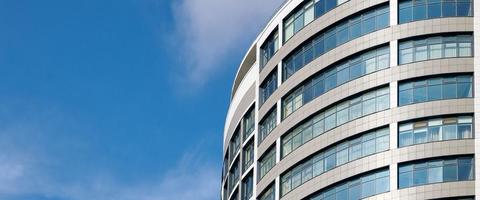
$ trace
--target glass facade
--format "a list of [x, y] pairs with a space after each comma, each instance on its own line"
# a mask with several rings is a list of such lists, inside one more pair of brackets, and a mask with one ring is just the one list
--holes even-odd
[[259, 200], [275, 200], [275, 186], [274, 184], [272, 185], [261, 195], [260, 194]]
[[278, 32], [276, 28], [271, 34], [260, 48], [260, 70], [263, 69], [263, 68], [266, 64], [277, 51], [279, 49], [279, 45]]
[[275, 108], [269, 111], [262, 121], [260, 122], [259, 127], [259, 137], [258, 135], [259, 143], [258, 141], [259, 145], [270, 133], [276, 126], [277, 120], [277, 114], [276, 105]]
[[390, 106], [389, 89], [390, 88], [386, 87], [354, 97], [334, 105], [302, 123], [282, 138], [282, 158], [302, 145], [314, 138], [336, 127], [361, 117], [377, 112], [389, 109]]
[[307, 0], [301, 5], [292, 13], [291, 12], [290, 17], [289, 17], [284, 20], [284, 40], [282, 41], [286, 41], [291, 38], [294, 34], [300, 30], [305, 26], [314, 20], [315, 14], [314, 7], [314, 0]]
[[265, 176], [267, 172], [268, 172], [275, 166], [276, 162], [276, 155], [275, 146], [273, 146], [258, 162], [259, 168], [258, 166], [258, 170], [259, 180]]
[[243, 118], [243, 139], [244, 141], [252, 134], [255, 129], [255, 109], [254, 111], [255, 106], [252, 106], [247, 112]]
[[376, 172], [367, 174], [357, 178], [354, 178], [348, 181], [344, 181], [337, 184], [321, 191], [317, 194], [307, 199], [312, 200], [358, 200], [379, 194], [389, 191], [390, 188], [389, 171], [390, 170], [386, 169]]
[[253, 174], [249, 174], [242, 182], [242, 200], [248, 200], [252, 197], [253, 193]]
[[242, 155], [243, 155], [243, 164], [242, 168], [244, 173], [253, 163], [254, 159], [254, 145], [253, 141], [251, 141], [244, 147]]
[[411, 81], [404, 82], [399, 84], [399, 103], [398, 101], [399, 106], [407, 105], [417, 103], [439, 100], [449, 99], [470, 98], [473, 96], [472, 79], [472, 75], [449, 75], [447, 76], [439, 77], [427, 78]]
[[399, 15], [398, 19], [400, 24], [409, 22], [414, 21], [446, 17], [464, 17], [473, 16], [473, 9], [471, 0], [403, 0], [399, 2]]
[[240, 134], [240, 128], [237, 127], [237, 128], [234, 133], [230, 142], [229, 147], [229, 151], [230, 162], [232, 162], [238, 152], [240, 148], [241, 143]]
[[400, 124], [399, 125], [399, 134], [398, 138], [399, 146], [400, 147], [431, 142], [447, 140], [464, 139], [468, 139], [473, 138], [473, 126], [472, 124], [473, 120], [473, 116], [459, 116], [457, 117], [435, 118]]
[[389, 6], [383, 6], [376, 9], [366, 11], [360, 14], [349, 17], [347, 19], [343, 20], [334, 26], [322, 31], [313, 38], [309, 40], [297, 48], [295, 52], [284, 59], [283, 66], [283, 80], [287, 79], [304, 66], [325, 53], [342, 44], [349, 41], [371, 32], [382, 29], [389, 26]]
[[464, 57], [469, 57], [473, 56], [473, 39], [471, 35], [456, 35], [452, 36], [435, 36], [424, 38], [417, 39], [413, 40], [403, 41], [399, 43], [399, 64], [405, 64], [415, 62], [441, 58]]
[[229, 187], [231, 193], [235, 186], [239, 180], [240, 176], [240, 168], [239, 163], [238, 161], [233, 164], [231, 170], [230, 168], [229, 179]]
[[442, 159], [427, 160], [419, 161], [411, 163], [401, 164], [399, 165], [398, 176], [398, 186], [400, 189], [410, 187], [429, 184], [436, 183], [456, 181], [465, 181], [474, 179], [474, 162], [473, 157], [465, 157]]
[[285, 97], [283, 102], [284, 108], [284, 116], [286, 117], [305, 104], [327, 92], [343, 84], [360, 77], [389, 67], [390, 59], [388, 46], [374, 49], [358, 55], [353, 56], [338, 64], [328, 67], [320, 73], [308, 79], [303, 83], [292, 93]]
[[358, 137], [340, 143], [334, 146], [315, 154], [313, 157], [307, 160], [285, 173], [281, 178], [281, 188], [282, 196], [309, 180], [326, 172], [335, 168], [336, 167], [360, 158], [380, 152], [385, 151], [389, 149], [389, 128], [384, 128], [378, 130], [365, 133]]
[[260, 86], [259, 96], [260, 100], [260, 105], [264, 105], [263, 104], [273, 93], [277, 88], [277, 71], [276, 69], [270, 74], [269, 74]]

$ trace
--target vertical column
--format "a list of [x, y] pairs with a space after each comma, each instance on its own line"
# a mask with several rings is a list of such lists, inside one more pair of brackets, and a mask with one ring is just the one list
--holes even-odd
[[277, 177], [275, 179], [275, 200], [279, 200], [280, 198], [280, 179], [281, 178]]
[[391, 0], [389, 1], [390, 13], [390, 26], [393, 26], [398, 24], [398, 0]]
[[389, 46], [390, 44], [390, 67], [398, 66], [398, 40], [392, 40], [394, 41], [390, 41]]
[[[480, 42], [480, 3], [476, 2], [475, 1], [473, 11], [474, 9], [474, 28], [473, 26], [474, 34], [473, 32], [474, 40], [474, 106], [475, 114], [474, 112], [475, 121], [474, 119], [475, 124], [474, 128], [475, 132], [475, 164], [475, 180], [480, 180], [480, 156], [479, 158], [480, 152], [480, 96], [479, 98], [480, 92], [480, 46], [478, 42]], [[475, 198], [480, 200], [480, 184], [475, 184]]]

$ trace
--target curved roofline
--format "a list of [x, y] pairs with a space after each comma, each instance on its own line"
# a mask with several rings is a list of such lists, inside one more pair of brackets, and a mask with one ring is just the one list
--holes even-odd
[[236, 90], [242, 81], [238, 81], [237, 82], [238, 78], [244, 79], [244, 75], [239, 77], [240, 72], [242, 68], [248, 67], [252, 67], [250, 66], [244, 66], [246, 61], [249, 54], [253, 49], [254, 47], [255, 49], [258, 41], [259, 41], [260, 37], [264, 35], [267, 30], [271, 25], [274, 20], [286, 6], [286, 5], [295, 0], [284, 0], [284, 1], [273, 13], [269, 20], [264, 27], [257, 36], [255, 40], [253, 41], [248, 50], [245, 54], [237, 70], [233, 83], [231, 94], [231, 100], [235, 96]]

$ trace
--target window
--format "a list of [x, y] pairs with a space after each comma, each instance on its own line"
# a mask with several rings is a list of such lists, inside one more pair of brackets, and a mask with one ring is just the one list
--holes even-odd
[[242, 200], [248, 200], [252, 197], [253, 193], [253, 174], [249, 174], [242, 182]]
[[458, 158], [452, 158], [438, 159], [426, 160], [418, 161], [410, 163], [400, 164], [398, 172], [399, 179], [398, 183], [400, 189], [409, 187], [441, 182], [473, 180], [474, 177], [473, 172], [473, 157], [460, 157]]
[[242, 152], [243, 158], [243, 172], [245, 172], [252, 164], [254, 160], [254, 146], [253, 142], [248, 143], [250, 144], [245, 145], [247, 146], [243, 149], [243, 154]]
[[284, 33], [285, 31], [284, 41], [286, 41], [291, 38], [294, 34], [301, 30], [303, 27], [307, 25], [314, 20], [315, 16], [314, 0], [308, 0], [303, 4], [298, 7], [294, 13], [292, 13], [290, 17], [286, 18], [284, 22]]
[[278, 34], [278, 30], [276, 29], [275, 29], [260, 48], [260, 70], [263, 69], [263, 68], [266, 64], [273, 56], [277, 51], [279, 48]]
[[383, 169], [373, 172], [364, 174], [359, 177], [355, 177], [345, 181], [342, 181], [330, 187], [320, 190], [317, 194], [307, 199], [312, 200], [349, 200], [347, 199], [354, 200], [365, 198], [382, 193], [389, 191], [390, 184], [389, 183], [389, 169]]
[[277, 114], [276, 106], [274, 106], [274, 108], [268, 112], [266, 116], [264, 118], [259, 124], [259, 144], [265, 139], [276, 126], [277, 121], [276, 112]]
[[415, 21], [429, 19], [447, 17], [463, 17], [472, 16], [472, 0], [403, 0], [399, 2], [399, 24]]
[[273, 168], [276, 163], [276, 153], [274, 145], [259, 161], [259, 168], [258, 166], [259, 172], [259, 180], [265, 176], [268, 171]]
[[229, 186], [230, 190], [234, 188], [238, 181], [240, 177], [240, 168], [239, 163], [237, 160], [232, 166], [231, 170], [230, 168], [229, 179]]
[[305, 121], [300, 123], [298, 127], [293, 129], [282, 138], [282, 157], [284, 157], [297, 148], [314, 138], [340, 125], [364, 116], [377, 112], [389, 109], [389, 87], [378, 89], [344, 101], [334, 105], [324, 111]]
[[232, 162], [235, 157], [240, 148], [241, 143], [240, 136], [240, 129], [238, 126], [234, 133], [230, 142], [229, 148], [230, 152], [230, 154], [229, 156], [231, 160]]
[[275, 189], [274, 184], [272, 185], [262, 194], [260, 196], [259, 200], [275, 200]]
[[439, 118], [435, 118], [413, 122], [400, 124], [399, 127], [399, 147], [410, 146], [408, 145], [419, 144], [430, 142], [447, 140], [460, 139], [468, 139], [473, 138], [472, 130], [472, 126], [473, 116], [459, 116], [457, 117]]
[[421, 39], [404, 41], [399, 43], [399, 64], [405, 64], [420, 61], [442, 58], [461, 57], [468, 57], [472, 56], [472, 43], [473, 43], [471, 35], [459, 35], [455, 36], [438, 36], [425, 38]]
[[[364, 13], [348, 17], [347, 19], [340, 21], [338, 25], [326, 29], [307, 41], [296, 49], [294, 53], [286, 57], [283, 61], [284, 72], [283, 80], [286, 80], [297, 71], [315, 59], [332, 49], [340, 45], [370, 32], [382, 29], [389, 26], [389, 6], [382, 6], [372, 10], [370, 10]], [[286, 31], [296, 24], [289, 18], [284, 26], [285, 28], [285, 37], [287, 38], [292, 36]], [[317, 4], [328, 2], [330, 0], [322, 0], [317, 2]], [[337, 1], [331, 1], [335, 3]]]
[[355, 55], [338, 64], [329, 67], [324, 71], [308, 79], [303, 83], [293, 92], [284, 98], [283, 99], [283, 118], [288, 116], [302, 106], [319, 96], [330, 90], [343, 84], [367, 74], [384, 69], [389, 67], [389, 48], [387, 46], [377, 48], [358, 55]]
[[254, 130], [255, 128], [255, 109], [254, 111], [255, 106], [253, 106], [250, 109], [245, 115], [243, 119], [243, 137], [244, 141], [249, 137]]
[[445, 99], [468, 98], [473, 97], [472, 90], [472, 75], [450, 75], [450, 76], [430, 78], [413, 81], [404, 82], [399, 84], [399, 106], [430, 101]]
[[259, 97], [260, 95], [260, 105], [263, 105], [268, 98], [272, 95], [275, 90], [276, 92], [277, 86], [277, 71], [276, 69], [270, 74], [269, 74], [260, 86]]
[[362, 157], [388, 150], [389, 148], [389, 128], [383, 128], [362, 134], [358, 137], [351, 139], [347, 141], [343, 141], [329, 148], [316, 153], [313, 157], [303, 161], [298, 165], [281, 176], [281, 189], [282, 196], [292, 190], [304, 183], [321, 174], [334, 168]]

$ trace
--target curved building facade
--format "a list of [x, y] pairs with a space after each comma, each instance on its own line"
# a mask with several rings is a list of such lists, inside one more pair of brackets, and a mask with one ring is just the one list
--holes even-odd
[[480, 5], [469, 0], [289, 0], [280, 7], [249, 49], [240, 65], [232, 88], [231, 101], [225, 121], [223, 155], [224, 159], [221, 186], [221, 200], [284, 200], [426, 199], [480, 199], [480, 188], [475, 180], [480, 179], [476, 164], [480, 149], [480, 117], [480, 46], [475, 44], [479, 40], [480, 18], [475, 15], [480, 12]]

